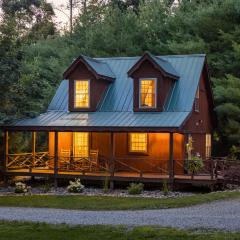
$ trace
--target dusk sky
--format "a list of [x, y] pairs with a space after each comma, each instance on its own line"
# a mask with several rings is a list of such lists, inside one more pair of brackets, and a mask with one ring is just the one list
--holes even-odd
[[[48, 0], [46, 1], [53, 4], [53, 6], [56, 16], [56, 22], [60, 24], [61, 26], [68, 25], [69, 19], [68, 20], [69, 13], [69, 9], [67, 9], [67, 7], [69, 4], [69, 0]], [[75, 11], [75, 15], [77, 13], [76, 9]]]

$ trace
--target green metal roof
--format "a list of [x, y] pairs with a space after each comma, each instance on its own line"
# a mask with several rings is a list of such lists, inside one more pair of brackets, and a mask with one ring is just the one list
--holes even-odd
[[173, 88], [166, 101], [163, 112], [149, 113], [141, 113], [133, 112], [133, 80], [127, 76], [128, 70], [138, 61], [140, 57], [124, 57], [102, 58], [95, 58], [99, 62], [104, 62], [111, 70], [116, 78], [114, 82], [110, 84], [108, 91], [97, 111], [93, 113], [73, 113], [68, 112], [68, 80], [63, 80], [60, 85], [48, 108], [48, 112], [32, 119], [25, 119], [14, 123], [12, 126], [64, 126], [99, 127], [105, 126], [106, 127], [154, 127], [162, 128], [169, 127], [180, 127], [186, 119], [189, 114], [192, 110], [194, 100], [204, 63], [205, 59], [205, 55], [201, 54], [183, 55], [159, 56], [155, 58], [168, 61], [178, 74], [179, 78], [174, 84]]
[[155, 56], [150, 53], [146, 53], [155, 61], [155, 63], [167, 73], [178, 78], [179, 76], [179, 75], [170, 62], [165, 59], [164, 58]]
[[92, 58], [82, 55], [81, 55], [82, 57], [91, 67], [98, 75], [105, 76], [115, 79], [116, 77], [114, 73], [113, 73], [111, 69], [105, 61], [100, 61], [96, 59]]

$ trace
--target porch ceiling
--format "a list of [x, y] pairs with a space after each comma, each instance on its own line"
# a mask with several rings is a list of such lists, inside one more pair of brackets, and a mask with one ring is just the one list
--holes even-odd
[[187, 117], [190, 112], [177, 112], [145, 113], [123, 112], [103, 112], [81, 113], [73, 113], [57, 111], [49, 111], [49, 112], [42, 114], [35, 118], [24, 119], [14, 122], [7, 126], [5, 124], [5, 128], [25, 128], [31, 127], [48, 128], [48, 129], [57, 127], [60, 128], [86, 128], [87, 131], [89, 127], [90, 128], [108, 128], [109, 130], [113, 129], [122, 128], [136, 129], [147, 128], [151, 129], [156, 128], [179, 128]]

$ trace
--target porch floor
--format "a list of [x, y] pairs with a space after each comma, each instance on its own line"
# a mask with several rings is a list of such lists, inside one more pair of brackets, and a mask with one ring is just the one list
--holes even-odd
[[[119, 172], [114, 172], [114, 176], [107, 172], [94, 172], [62, 171], [59, 170], [56, 178], [66, 178], [79, 177], [83, 179], [101, 180], [108, 176], [113, 180], [120, 181], [131, 181], [137, 180], [135, 181], [150, 182], [161, 182], [165, 179], [169, 179], [169, 174], [163, 174], [148, 172], [143, 173], [140, 177], [139, 173], [123, 171]], [[15, 170], [9, 170], [4, 174], [9, 175], [15, 175], [22, 176], [20, 175], [29, 176], [54, 176], [54, 171], [47, 169], [33, 169], [30, 171], [27, 169], [19, 169]], [[197, 175], [193, 178], [189, 175], [174, 175], [174, 182], [187, 182], [191, 183], [196, 182], [207, 182], [211, 183], [216, 181], [221, 180], [221, 177], [213, 178], [209, 175]]]

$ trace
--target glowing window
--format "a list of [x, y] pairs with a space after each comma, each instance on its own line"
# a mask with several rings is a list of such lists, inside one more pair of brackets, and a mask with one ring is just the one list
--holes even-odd
[[147, 133], [130, 133], [129, 136], [129, 151], [132, 152], [141, 152], [146, 153], [147, 151]]
[[206, 158], [212, 157], [211, 156], [211, 134], [206, 134]]
[[74, 104], [75, 108], [88, 108], [89, 106], [89, 97], [90, 95], [89, 80], [75, 80], [75, 85]]
[[156, 80], [154, 79], [141, 79], [140, 82], [140, 107], [143, 108], [155, 108], [156, 106]]
[[77, 157], [88, 157], [89, 155], [89, 133], [85, 132], [75, 132], [74, 135], [74, 156]]

